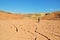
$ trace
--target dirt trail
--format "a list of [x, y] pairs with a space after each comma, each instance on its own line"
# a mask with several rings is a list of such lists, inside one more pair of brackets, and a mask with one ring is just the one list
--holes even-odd
[[40, 22], [38, 24], [36, 20], [0, 20], [0, 40], [60, 40], [60, 21], [56, 20], [40, 20]]

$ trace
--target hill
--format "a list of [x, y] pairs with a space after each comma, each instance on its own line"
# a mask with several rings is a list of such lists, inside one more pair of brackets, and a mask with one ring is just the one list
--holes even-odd
[[50, 13], [46, 13], [42, 18], [42, 19], [49, 20], [60, 20], [60, 12], [52, 12]]
[[40, 17], [40, 19], [47, 20], [60, 20], [60, 12], [55, 12], [47, 13], [43, 13], [31, 14], [16, 14], [8, 12], [2, 11], [0, 11], [0, 20], [3, 19], [3, 20], [7, 19], [5, 20], [10, 19], [8, 20], [13, 19], [38, 19], [36, 18]]

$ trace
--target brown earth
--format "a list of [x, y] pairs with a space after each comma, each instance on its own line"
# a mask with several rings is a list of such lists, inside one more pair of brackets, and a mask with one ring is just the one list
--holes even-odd
[[[28, 18], [28, 19], [24, 18], [23, 16], [26, 16], [26, 15], [21, 15], [21, 16], [16, 14], [8, 14], [8, 13], [6, 13], [4, 14], [4, 12], [3, 13], [0, 12], [0, 14], [1, 16], [0, 16], [0, 40], [60, 40], [60, 20], [41, 20], [39, 21], [39, 24], [37, 19], [36, 20], [35, 19], [33, 20], [33, 19], [30, 19]], [[8, 20], [8, 19], [10, 19]], [[54, 13], [55, 14], [55, 13]], [[18, 17], [18, 18], [17, 18]], [[54, 17], [55, 18], [55, 17]], [[57, 17], [56, 18], [57, 18]], [[59, 18], [59, 17], [58, 17]], [[3, 19], [3, 20], [2, 20]], [[16, 20], [17, 19], [17, 20]]]
[[50, 40], [48, 39], [53, 40], [60, 40], [60, 21], [56, 20], [41, 20], [38, 24], [36, 20], [0, 20], [0, 40]]
[[[2, 20], [6, 20], [10, 19], [8, 20], [13, 19], [27, 19], [25, 18], [29, 19], [33, 19], [33, 20], [38, 18], [39, 17], [41, 18], [39, 19], [48, 20], [60, 20], [60, 12], [54, 12], [42, 14], [13, 14], [9, 12], [5, 12], [4, 11], [0, 12], [0, 20], [4, 19]], [[42, 16], [43, 15], [45, 16]], [[2, 17], [3, 17], [3, 18], [2, 19]]]
[[42, 17], [42, 19], [49, 20], [60, 20], [60, 12], [51, 12], [53, 13], [49, 13], [47, 14], [46, 12], [45, 16]]

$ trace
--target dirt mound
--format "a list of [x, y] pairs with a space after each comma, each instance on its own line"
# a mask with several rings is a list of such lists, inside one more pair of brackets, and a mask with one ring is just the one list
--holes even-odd
[[42, 19], [54, 20], [60, 20], [60, 12], [54, 12], [50, 13], [46, 13], [45, 16], [42, 17]]
[[[39, 14], [40, 13], [36, 14], [14, 14], [9, 12], [1, 11], [0, 12], [0, 21], [1, 19], [5, 20], [6, 18], [6, 20], [10, 19], [8, 20], [13, 19], [37, 19], [39, 16], [41, 19], [48, 20], [60, 20], [60, 12], [55, 12], [42, 14], [43, 13]], [[42, 17], [42, 15], [43, 15], [43, 16]]]
[[17, 14], [8, 12], [2, 11], [0, 11], [0, 21], [1, 19], [5, 20], [5, 19], [7, 20], [10, 19], [8, 20], [13, 19], [37, 19], [38, 16], [40, 16], [40, 14]]
[[0, 20], [3, 19], [3, 20], [6, 19], [22, 19], [22, 15], [18, 14], [13, 14], [9, 12], [0, 11]]

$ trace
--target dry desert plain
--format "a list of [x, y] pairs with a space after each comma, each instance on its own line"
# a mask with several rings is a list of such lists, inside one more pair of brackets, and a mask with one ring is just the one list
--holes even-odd
[[[11, 19], [7, 20], [7, 19], [3, 19], [2, 20], [3, 16], [0, 16], [0, 40], [60, 40], [60, 20], [40, 20], [38, 24], [37, 20], [38, 21], [37, 19], [32, 20], [34, 19], [27, 19], [29, 18], [25, 19], [26, 18], [22, 19]], [[4, 15], [2, 14], [0, 13], [0, 15]], [[9, 15], [12, 17], [10, 13]], [[6, 14], [4, 17], [5, 18]], [[11, 17], [6, 17], [9, 18]], [[16, 16], [16, 18], [17, 18], [17, 17]]]

